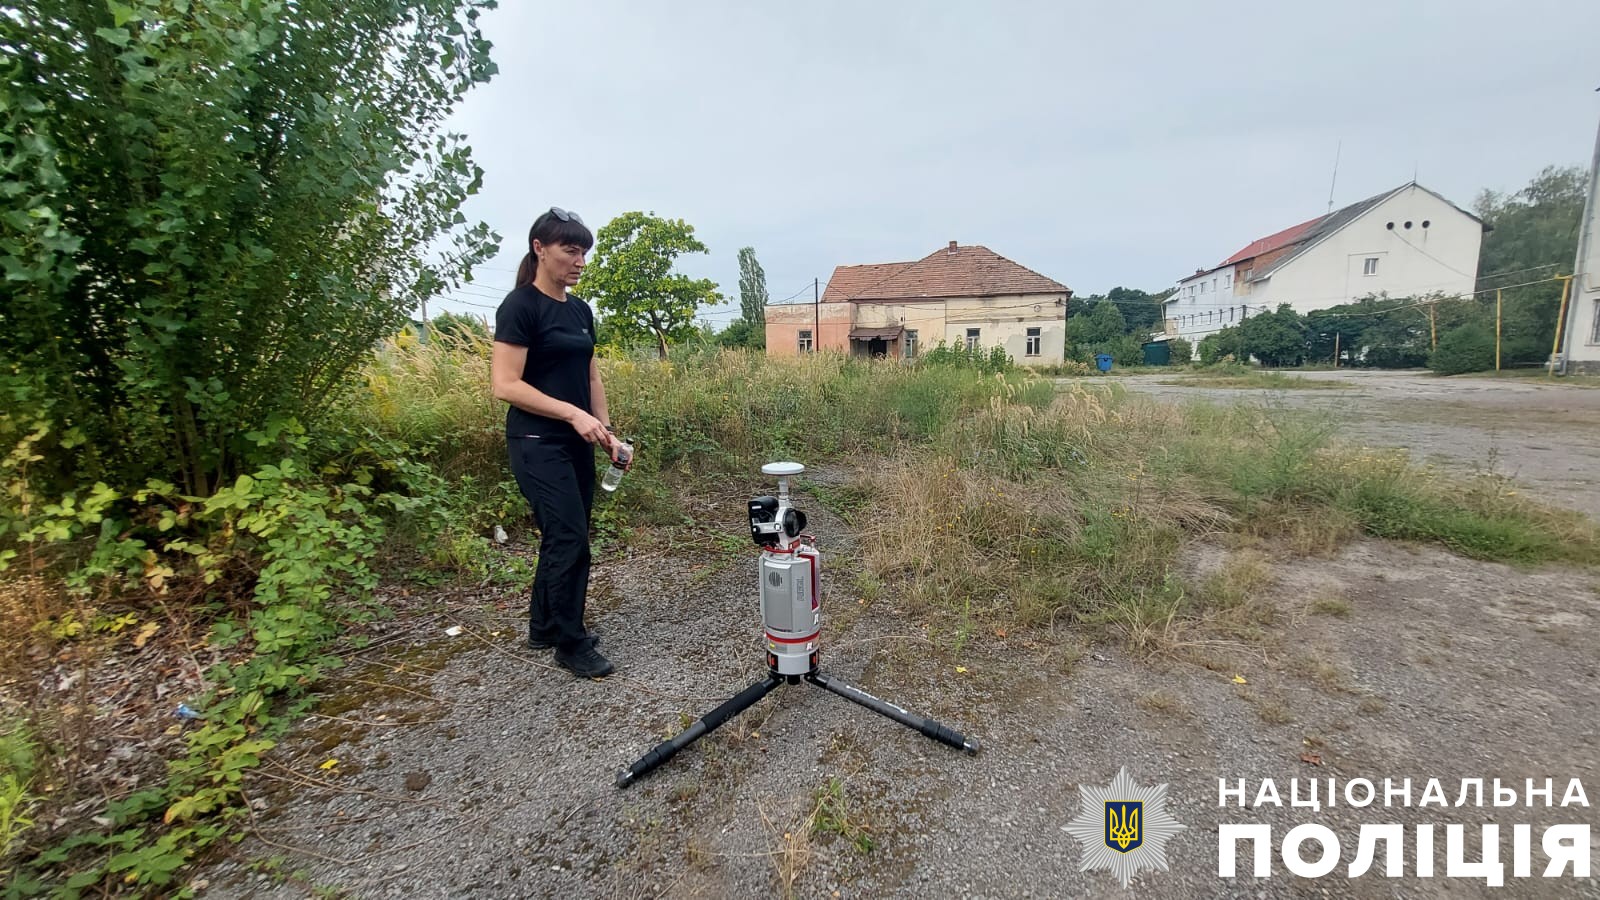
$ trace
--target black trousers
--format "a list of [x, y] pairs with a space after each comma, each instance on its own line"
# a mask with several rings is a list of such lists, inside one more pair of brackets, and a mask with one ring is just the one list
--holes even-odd
[[584, 617], [591, 559], [589, 532], [595, 485], [594, 447], [580, 439], [554, 439], [523, 437], [508, 439], [510, 464], [519, 488], [530, 505], [535, 522], [542, 534], [529, 608], [530, 640], [551, 642], [566, 650], [576, 649], [587, 636]]

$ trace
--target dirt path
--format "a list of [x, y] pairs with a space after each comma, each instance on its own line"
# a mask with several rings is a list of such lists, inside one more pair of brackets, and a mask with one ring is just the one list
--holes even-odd
[[1340, 424], [1342, 437], [1377, 447], [1404, 447], [1420, 460], [1444, 463], [1458, 469], [1491, 471], [1516, 478], [1541, 498], [1600, 518], [1600, 389], [1534, 378], [1439, 377], [1424, 371], [1342, 370], [1294, 374], [1298, 377], [1335, 384], [1338, 388], [1271, 391], [1206, 387], [1205, 381], [1184, 374], [1123, 376], [1114, 381], [1133, 390], [1177, 402], [1200, 399], [1271, 404], [1326, 413]]
[[[251, 786], [260, 807], [257, 835], [233, 858], [202, 872], [207, 897], [769, 897], [1020, 897], [1123, 896], [1107, 872], [1079, 872], [1080, 846], [1064, 827], [1079, 813], [1079, 784], [1104, 788], [1123, 766], [1139, 785], [1170, 784], [1170, 810], [1187, 829], [1167, 844], [1171, 870], [1137, 877], [1139, 897], [1455, 897], [1488, 894], [1481, 881], [1344, 879], [1359, 823], [1525, 821], [1538, 825], [1571, 818], [1574, 810], [1288, 810], [1217, 809], [1217, 779], [1310, 778], [1413, 778], [1419, 799], [1426, 778], [1579, 779], [1600, 787], [1600, 592], [1596, 575], [1558, 569], [1525, 572], [1377, 542], [1356, 543], [1336, 558], [1280, 565], [1261, 642], [1187, 647], [1171, 658], [1133, 659], [1116, 644], [1088, 645], [1070, 629], [1021, 637], [979, 633], [958, 658], [935, 648], [892, 601], [856, 602], [847, 526], [803, 494], [829, 563], [824, 669], [980, 738], [984, 752], [968, 758], [810, 687], [786, 687], [628, 790], [613, 789], [614, 775], [660, 739], [762, 675], [751, 552], [694, 560], [653, 552], [606, 564], [597, 574], [596, 621], [620, 674], [602, 682], [578, 682], [521, 647], [517, 595], [450, 611], [467, 630], [457, 638], [418, 634], [415, 647], [358, 676], [280, 751]], [[1290, 877], [1278, 861], [1273, 879], [1222, 881], [1216, 874], [1218, 822], [1263, 821], [1282, 833], [1305, 820], [1330, 825], [1348, 844], [1337, 876], [1314, 881]], [[1526, 881], [1499, 896], [1600, 896], [1594, 880]], [[732, 498], [700, 519], [738, 536], [746, 526]], [[1226, 549], [1201, 544], [1189, 555], [1196, 574], [1229, 563]], [[819, 793], [843, 799], [843, 810], [823, 811], [846, 835], [816, 829]], [[1435, 863], [1444, 874], [1442, 827]]]

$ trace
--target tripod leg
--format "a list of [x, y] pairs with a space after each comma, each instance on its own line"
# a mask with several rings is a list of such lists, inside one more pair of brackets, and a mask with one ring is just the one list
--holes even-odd
[[819, 673], [814, 672], [805, 676], [808, 681], [842, 697], [907, 726], [936, 741], [971, 754], [976, 754], [980, 748], [978, 740], [966, 738], [960, 733], [933, 720], [912, 714], [900, 707], [882, 700], [848, 684], [830, 678]]
[[617, 777], [614, 785], [620, 789], [665, 762], [685, 747], [717, 728], [736, 715], [753, 705], [785, 681], [777, 674], [769, 674], [764, 680], [751, 686], [717, 707], [675, 737], [655, 747]]

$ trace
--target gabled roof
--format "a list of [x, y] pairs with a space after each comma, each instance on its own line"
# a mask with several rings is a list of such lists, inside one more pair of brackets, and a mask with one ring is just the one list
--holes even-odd
[[1241, 261], [1259, 256], [1300, 240], [1312, 227], [1317, 225], [1324, 217], [1318, 217], [1255, 241], [1222, 262], [1218, 268], [1229, 266]]
[[[1415, 187], [1432, 195], [1482, 225], [1480, 218], [1452, 203], [1442, 196], [1416, 183], [1411, 182], [1251, 242], [1216, 267], [1196, 273], [1201, 275], [1244, 262], [1287, 248], [1292, 248], [1273, 259], [1265, 266], [1251, 272], [1250, 281], [1265, 279], [1322, 240], [1341, 229], [1384, 201], [1406, 189]], [[1187, 276], [1179, 281], [1186, 281], [1196, 276]]]
[[1066, 286], [978, 245], [960, 246], [953, 243], [915, 262], [837, 267], [823, 297], [823, 302], [913, 300], [959, 297], [977, 297], [1071, 292]]
[[1339, 209], [1314, 221], [1295, 241], [1296, 248], [1277, 258], [1263, 268], [1252, 272], [1250, 281], [1257, 281], [1266, 278], [1328, 236], [1336, 232], [1390, 197], [1412, 185], [1408, 184]]
[[838, 266], [826, 286], [821, 298], [821, 302], [840, 302], [853, 298], [862, 291], [905, 269], [914, 263], [897, 263]]

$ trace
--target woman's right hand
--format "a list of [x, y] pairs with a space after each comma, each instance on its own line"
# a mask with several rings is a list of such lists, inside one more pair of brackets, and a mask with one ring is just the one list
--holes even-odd
[[575, 413], [569, 421], [578, 435], [591, 444], [597, 444], [609, 450], [612, 446], [612, 437], [606, 428], [595, 416], [574, 407]]

